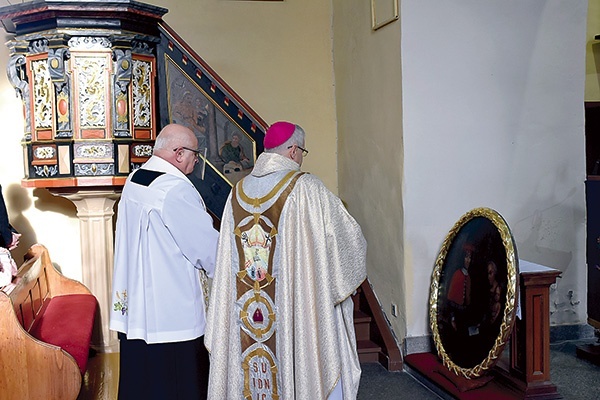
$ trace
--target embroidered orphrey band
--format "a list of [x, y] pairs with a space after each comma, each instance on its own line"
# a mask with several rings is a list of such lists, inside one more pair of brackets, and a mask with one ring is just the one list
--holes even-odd
[[[237, 295], [237, 303], [239, 307], [240, 335], [242, 354], [242, 369], [244, 377], [243, 395], [245, 399], [279, 400], [278, 392], [279, 382], [278, 374], [279, 366], [276, 349], [276, 337], [277, 317], [274, 304], [276, 280], [273, 276], [273, 257], [277, 240], [277, 228], [281, 211], [297, 180], [304, 173], [297, 171], [291, 171], [266, 195], [259, 198], [251, 198], [242, 190], [243, 180], [234, 187], [232, 195], [232, 203], [236, 241], [239, 257], [239, 268], [236, 281]], [[276, 202], [263, 212], [257, 212], [261, 205], [275, 197], [280, 192]], [[252, 211], [246, 210], [239, 202], [238, 198], [248, 206]]]

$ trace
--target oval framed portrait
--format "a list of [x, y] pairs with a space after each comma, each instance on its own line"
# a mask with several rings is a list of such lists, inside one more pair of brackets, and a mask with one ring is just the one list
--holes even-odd
[[518, 261], [514, 239], [506, 222], [498, 212], [488, 208], [476, 208], [463, 215], [456, 223], [445, 238], [434, 267], [430, 291], [430, 325], [434, 342], [439, 356], [445, 366], [456, 374], [468, 378], [480, 377], [496, 363], [511, 333], [515, 317], [518, 286]]

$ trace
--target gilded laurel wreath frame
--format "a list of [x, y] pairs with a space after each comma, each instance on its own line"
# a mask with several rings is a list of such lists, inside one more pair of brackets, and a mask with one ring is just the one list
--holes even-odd
[[[439, 356], [446, 367], [457, 375], [471, 379], [479, 377], [495, 365], [507, 342], [513, 327], [515, 317], [518, 287], [518, 261], [515, 243], [507, 223], [499, 213], [489, 208], [476, 208], [466, 213], [458, 220], [445, 238], [435, 264], [431, 282], [429, 303], [430, 323], [434, 343]], [[453, 244], [461, 234], [461, 230], [471, 221], [480, 217], [485, 218], [495, 226], [500, 236], [501, 244], [504, 248], [506, 259], [505, 305], [502, 314], [502, 321], [497, 335], [485, 358], [474, 367], [464, 367], [457, 364], [445, 349], [440, 331], [440, 294], [442, 290], [440, 280], [444, 271], [449, 250]], [[464, 351], [470, 351], [469, 343], [464, 343]]]

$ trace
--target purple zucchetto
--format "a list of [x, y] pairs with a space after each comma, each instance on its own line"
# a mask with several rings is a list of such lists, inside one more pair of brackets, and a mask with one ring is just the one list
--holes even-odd
[[289, 122], [283, 121], [279, 121], [272, 124], [267, 130], [265, 134], [264, 141], [264, 149], [271, 149], [279, 146], [287, 141], [293, 134], [295, 130], [295, 124]]

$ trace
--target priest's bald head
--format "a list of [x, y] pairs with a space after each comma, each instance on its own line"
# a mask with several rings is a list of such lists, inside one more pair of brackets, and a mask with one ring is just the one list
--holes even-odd
[[156, 139], [153, 154], [167, 161], [177, 168], [186, 175], [192, 174], [195, 164], [199, 161], [198, 140], [193, 131], [186, 127], [178, 124], [173, 123], [166, 126], [161, 130]]
[[305, 148], [305, 132], [301, 126], [285, 121], [279, 121], [272, 124], [266, 131], [264, 139], [264, 148], [266, 153], [276, 153], [291, 159], [302, 166], [303, 157], [309, 153]]

